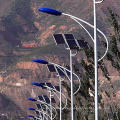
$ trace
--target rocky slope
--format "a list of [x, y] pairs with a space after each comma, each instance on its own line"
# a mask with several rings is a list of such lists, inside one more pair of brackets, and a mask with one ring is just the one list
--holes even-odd
[[[66, 64], [68, 63], [68, 52], [62, 48], [56, 47], [52, 37], [52, 33], [73, 33], [78, 39], [80, 35], [87, 38], [87, 37], [83, 30], [79, 28], [79, 26], [69, 19], [64, 17], [59, 18], [59, 17], [52, 16], [41, 13], [38, 13], [37, 8], [42, 7], [48, 7], [57, 9], [84, 19], [93, 24], [92, 11], [92, 1], [88, 0], [76, 0], [72, 1], [66, 0], [53, 0], [49, 1], [41, 0], [0, 0], [0, 59], [0, 64], [1, 68], [0, 77], [0, 94], [1, 92], [0, 100], [2, 101], [0, 104], [0, 109], [1, 115], [9, 112], [9, 111], [13, 112], [18, 110], [18, 117], [20, 112], [20, 116], [25, 116], [27, 111], [26, 109], [31, 106], [31, 103], [27, 101], [27, 98], [31, 96], [35, 97], [39, 94], [46, 91], [42, 91], [30, 85], [32, 81], [51, 81], [57, 84], [55, 76], [48, 73], [47, 69], [43, 66], [32, 63], [31, 60], [34, 58], [40, 58], [57, 63], [64, 65], [63, 62]], [[97, 15], [98, 27], [102, 29], [108, 36], [113, 29], [108, 22], [109, 13], [108, 12], [107, 7], [109, 7], [119, 15], [119, 10], [120, 2], [119, 0], [113, 1], [115, 0], [105, 0], [103, 4], [100, 4], [97, 8]], [[107, 69], [114, 85], [116, 88], [116, 92], [117, 96], [113, 99], [120, 104], [119, 101], [120, 98], [119, 93], [120, 89], [119, 88], [118, 82], [120, 78], [119, 75], [119, 71], [113, 67], [109, 61], [105, 60], [104, 62]], [[104, 80], [105, 78], [102, 72], [103, 71], [99, 71], [100, 77], [99, 75], [100, 85], [109, 84]], [[74, 60], [80, 62], [82, 58], [86, 59], [84, 53], [80, 53]], [[7, 110], [9, 99], [14, 103], [10, 106], [10, 110]], [[2, 97], [4, 94], [7, 98]], [[3, 109], [4, 106], [7, 109]]]

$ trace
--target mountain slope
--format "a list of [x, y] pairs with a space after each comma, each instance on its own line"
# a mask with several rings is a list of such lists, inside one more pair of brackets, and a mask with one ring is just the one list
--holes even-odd
[[[35, 64], [31, 62], [33, 58], [40, 58], [45, 59], [49, 61], [65, 65], [69, 62], [68, 52], [64, 50], [64, 46], [62, 49], [55, 45], [52, 35], [54, 33], [73, 33], [78, 40], [82, 37], [86, 38], [89, 41], [88, 37], [80, 27], [74, 22], [68, 18], [63, 16], [64, 17], [58, 17], [49, 15], [42, 13], [40, 13], [36, 10], [40, 7], [48, 7], [63, 11], [84, 19], [92, 24], [93, 24], [93, 10], [92, 1], [88, 0], [76, 0], [72, 1], [68, 0], [53, 0], [49, 1], [41, 0], [5, 0], [1, 0], [0, 3], [1, 6], [0, 9], [1, 16], [0, 21], [0, 64], [1, 68], [0, 77], [1, 78], [0, 85], [1, 83], [0, 93], [4, 94], [10, 98], [20, 109], [18, 112], [22, 110], [25, 114], [22, 115], [25, 116], [27, 111], [29, 113], [26, 109], [31, 106], [31, 103], [27, 101], [28, 96], [35, 97], [43, 91], [32, 86], [31, 87], [31, 82], [36, 81], [51, 81], [58, 85], [57, 78], [54, 78], [55, 76], [48, 73], [47, 69], [40, 65]], [[98, 27], [108, 35], [113, 32], [113, 27], [108, 23], [108, 19], [110, 15], [107, 9], [109, 7], [119, 15], [119, 10], [120, 2], [119, 0], [113, 1], [115, 0], [105, 0], [104, 3], [97, 6], [97, 15]], [[116, 88], [116, 83], [119, 79], [119, 70], [113, 67], [110, 61], [104, 59], [104, 64], [103, 64], [106, 68], [109, 74], [113, 76], [112, 81]], [[81, 52], [77, 56], [77, 58], [74, 58], [74, 62], [79, 65], [82, 59], [84, 59], [87, 65], [87, 58], [85, 52]], [[100, 83], [104, 89], [106, 84], [109, 85], [109, 82], [106, 82], [106, 78], [101, 69], [99, 71], [100, 77], [99, 75]], [[116, 92], [118, 96], [112, 99], [119, 99], [119, 86], [117, 86]], [[8, 112], [4, 109], [4, 113]], [[79, 94], [84, 95], [84, 92]], [[1, 105], [5, 106], [4, 102]], [[19, 109], [16, 106], [15, 110]], [[105, 97], [107, 95], [101, 94]], [[93, 46], [92, 42], [89, 43]], [[84, 85], [89, 83], [83, 83]], [[17, 113], [19, 119], [19, 113]], [[79, 96], [77, 99], [80, 100]], [[86, 67], [91, 67], [90, 65]], [[104, 99], [107, 101], [107, 98]], [[1, 101], [4, 101], [2, 98]]]

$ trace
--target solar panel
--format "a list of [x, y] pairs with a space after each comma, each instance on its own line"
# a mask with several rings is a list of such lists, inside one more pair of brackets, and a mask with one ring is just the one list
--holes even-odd
[[44, 98], [48, 98], [49, 99], [47, 95], [43, 95]]
[[44, 83], [40, 83], [44, 86], [46, 84]]
[[47, 66], [49, 71], [52, 72], [56, 72], [56, 70], [54, 66], [55, 65], [49, 64]]
[[46, 83], [40, 83], [43, 85], [42, 89], [46, 89], [45, 84]]
[[58, 91], [60, 91], [60, 87], [59, 86], [55, 86], [55, 89]]
[[78, 49], [79, 47], [77, 45], [76, 41], [73, 39], [66, 39], [67, 43], [68, 43], [68, 47], [71, 49]]
[[74, 34], [64, 34], [64, 35], [66, 39], [66, 40], [71, 39], [75, 39], [73, 35]]
[[66, 70], [67, 75], [70, 76], [70, 72]]
[[40, 104], [36, 104], [37, 108], [40, 109], [41, 109], [41, 108]]
[[45, 84], [46, 83], [41, 83], [40, 82], [42, 89], [46, 89]]
[[38, 96], [39, 100], [43, 101], [44, 100], [42, 96]]
[[85, 42], [85, 48], [88, 48], [88, 44], [89, 43]]
[[87, 42], [86, 42], [83, 40], [77, 40], [80, 47], [88, 47]]
[[50, 103], [50, 98], [49, 100], [48, 96], [44, 95], [43, 96], [45, 99], [46, 103], [50, 104], [48, 103]]
[[65, 42], [62, 34], [53, 34], [53, 37], [57, 44], [65, 44]]
[[39, 114], [39, 112], [37, 111], [35, 111], [38, 116]]
[[52, 103], [56, 103], [56, 102], [54, 98], [51, 98]]
[[[66, 72], [68, 76], [69, 78], [71, 74], [71, 71], [67, 71], [66, 69]], [[72, 72], [73, 76], [73, 80], [76, 80], [76, 77]]]
[[50, 83], [46, 83], [47, 86], [54, 89], [53, 85]]
[[65, 73], [63, 71], [65, 70], [61, 68], [61, 69], [57, 67], [56, 67], [59, 75], [61, 76], [65, 76]]

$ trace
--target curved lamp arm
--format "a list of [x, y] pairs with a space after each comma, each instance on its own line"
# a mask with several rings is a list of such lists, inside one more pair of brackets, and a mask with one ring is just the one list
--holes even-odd
[[[66, 100], [66, 104], [65, 105], [62, 109], [63, 110], [66, 108], [67, 104], [67, 98], [62, 92], [62, 94]], [[59, 100], [59, 98], [56, 93], [58, 91], [54, 92], [54, 95], [55, 93], [57, 97]]]
[[[51, 63], [42, 59], [35, 59], [31, 61], [35, 62], [48, 65], [48, 64], [52, 64], [53, 66], [57, 67], [61, 70], [62, 70], [64, 74], [65, 74], [69, 81], [71, 81], [70, 77], [67, 75], [66, 71], [70, 73], [71, 73], [71, 71], [57, 64], [53, 63]], [[74, 92], [74, 96], [79, 90], [81, 86], [81, 82], [78, 76], [74, 73], [72, 74], [75, 75], [78, 80], [79, 84], [79, 86], [75, 93]], [[59, 73], [58, 74], [59, 76]]]
[[[79, 83], [79, 87], [78, 88], [74, 93], [74, 95], [80, 90], [81, 84], [80, 78], [74, 73], [72, 74], [75, 75], [77, 78]], [[59, 68], [63, 68], [60, 70], [64, 71], [63, 72], [65, 71], [61, 70], [63, 69], [64, 69], [68, 72], [69, 72], [71, 71], [59, 65], [54, 63], [49, 63], [52, 64], [58, 67]], [[70, 81], [71, 80], [66, 73], [65, 74], [69, 80]]]
[[[43, 109], [42, 111], [38, 110], [34, 110], [37, 111], [38, 111], [38, 112], [43, 114]], [[44, 114], [50, 118], [51, 118], [50, 115], [49, 115], [45, 112]], [[46, 118], [46, 117], [45, 116], [45, 118]]]
[[27, 115], [27, 117], [39, 120], [41, 120], [41, 118], [36, 117], [32, 115]]
[[57, 114], [57, 112], [55, 108], [56, 107], [54, 107], [49, 104], [46, 103], [46, 102], [36, 99], [32, 98], [28, 98], [28, 100], [35, 102], [36, 102], [36, 101], [46, 105], [49, 106], [48, 108], [49, 108], [50, 111], [50, 108], [49, 107], [53, 107], [51, 108], [54, 109], [55, 113], [54, 117], [53, 118], [54, 120]]
[[97, 1], [94, 3], [98, 4], [102, 3], [104, 0], [100, 0], [102, 1]]
[[[60, 100], [57, 94], [56, 93], [60, 94], [60, 92], [55, 89], [55, 87], [53, 88], [47, 86], [45, 82], [45, 84], [44, 87], [50, 91], [52, 91], [56, 96], [59, 100]], [[61, 109], [65, 109], [67, 105], [67, 97], [62, 93], [61, 93], [63, 97], [66, 99], [66, 103], [64, 107]], [[40, 84], [38, 83], [36, 83], [36, 84]], [[35, 82], [34, 84], [35, 86]]]
[[[73, 18], [79, 21], [80, 21], [85, 24], [91, 27], [92, 28], [93, 28], [95, 27], [91, 24], [79, 18], [69, 14], [63, 13], [61, 14], [69, 17], [72, 18]], [[103, 32], [97, 28], [97, 31], [101, 34], [103, 34], [101, 35], [105, 38], [107, 45], [107, 46], [106, 50], [104, 54], [98, 61], [101, 61], [106, 55], [108, 51], [108, 46], [109, 44], [107, 38]], [[90, 32], [88, 35], [90, 36]], [[101, 2], [102, 2], [102, 1], [101, 0]], [[78, 23], [78, 22], [77, 21], [77, 23]], [[80, 25], [80, 24], [79, 23], [79, 25]], [[83, 27], [83, 26], [82, 25], [82, 27]], [[88, 32], [87, 31], [87, 33], [88, 33]]]
[[92, 40], [94, 43], [94, 40], [92, 36], [89, 32], [79, 21], [72, 17], [70, 18], [72, 19], [76, 22], [85, 30]]
[[[47, 113], [44, 113], [46, 115], [45, 118], [47, 119], [47, 117], [51, 118], [50, 115], [47, 114]], [[39, 110], [37, 110], [39, 113], [43, 113], [42, 111]], [[48, 116], [46, 117], [46, 116]]]
[[[44, 114], [50, 118], [51, 118], [47, 113], [47, 112], [43, 110], [43, 108], [41, 104], [40, 105], [42, 110], [40, 111], [38, 108], [37, 111], [43, 113], [44, 112]], [[48, 109], [50, 108], [46, 105], [45, 104], [46, 109]]]
[[[94, 26], [87, 22], [79, 18], [72, 15], [68, 14], [58, 11], [55, 10], [50, 8], [39, 8], [38, 11], [50, 14], [55, 15], [59, 15], [59, 16], [63, 15], [67, 16], [71, 18], [73, 18], [80, 21], [85, 24], [91, 27], [92, 28], [94, 28]], [[108, 49], [108, 42], [107, 38], [103, 32], [98, 29], [96, 30], [101, 34], [102, 34], [106, 41], [107, 45], [107, 46], [106, 50], [104, 54], [98, 61], [100, 61], [106, 56]], [[101, 3], [105, 0], [99, 0], [101, 1], [94, 2], [94, 4], [97, 3]], [[88, 33], [87, 29], [86, 32]], [[79, 25], [81, 25], [80, 23]], [[94, 0], [94, 1], [95, 1], [96, 0]], [[77, 21], [77, 23], [78, 23], [78, 22]], [[83, 27], [83, 26], [82, 25], [82, 27]], [[90, 37], [90, 34], [89, 35]]]
[[[42, 110], [44, 109], [40, 110], [33, 108], [29, 108], [28, 110], [34, 111], [38, 111], [40, 115], [41, 114], [44, 114], [50, 118], [50, 117], [47, 113]], [[46, 118], [45, 115], [44, 117]]]
[[[50, 105], [45, 102], [38, 100], [37, 101], [43, 104], [45, 104], [50, 107], [51, 107], [51, 105]], [[54, 117], [53, 118], [54, 120], [57, 114], [57, 112], [55, 108], [55, 107], [52, 106], [52, 109], [54, 109], [55, 113]], [[50, 109], [49, 108], [49, 110], [50, 110]]]
[[[51, 90], [49, 91], [53, 90], [52, 91], [56, 96], [59, 100], [58, 94], [57, 96], [56, 92], [60, 94], [60, 92], [55, 89], [51, 88], [47, 86], [44, 86], [49, 89]], [[61, 93], [64, 98], [66, 99], [66, 103], [64, 107], [61, 109], [64, 110], [66, 108], [67, 104], [67, 97], [62, 93]]]
[[[41, 104], [40, 104], [42, 111], [43, 112], [51, 119], [50, 115], [48, 115], [46, 111], [45, 113]], [[48, 106], [46, 104], [45, 106], [47, 110], [50, 110]], [[38, 110], [39, 112], [39, 109]], [[57, 113], [56, 112], [56, 114], [57, 114]], [[56, 116], [55, 115], [55, 117], [56, 117]], [[53, 119], [54, 119], [54, 118], [53, 117]]]

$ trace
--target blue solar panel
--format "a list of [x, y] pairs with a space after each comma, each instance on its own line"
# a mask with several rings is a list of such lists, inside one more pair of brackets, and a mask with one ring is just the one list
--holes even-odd
[[73, 39], [66, 39], [67, 43], [68, 43], [68, 47], [71, 49], [78, 49], [79, 47], [77, 45], [75, 40]]
[[50, 83], [46, 83], [47, 86], [54, 89], [53, 85]]
[[64, 35], [66, 39], [66, 40], [71, 39], [75, 39], [73, 35], [74, 34], [64, 34]]
[[42, 96], [38, 96], [39, 100], [43, 101], [44, 100]]
[[37, 108], [37, 109], [41, 109], [41, 105], [40, 104], [36, 104]]
[[49, 71], [52, 72], [56, 72], [56, 70], [54, 66], [55, 65], [49, 64], [47, 66]]
[[46, 103], [50, 104], [48, 103], [50, 103], [50, 98], [49, 100], [48, 96], [44, 95], [43, 96], [45, 99]]
[[80, 47], [88, 47], [87, 41], [86, 43], [84, 40], [83, 40], [77, 40]]
[[57, 67], [58, 74], [61, 76], [65, 76], [65, 74], [64, 71], [63, 73], [64, 69], [60, 68]]
[[65, 44], [65, 42], [62, 34], [53, 34], [53, 36], [57, 44]]
[[51, 98], [51, 102], [53, 103], [57, 103], [56, 102], [54, 98]]
[[60, 91], [60, 87], [59, 86], [55, 86], [55, 89], [58, 91]]

